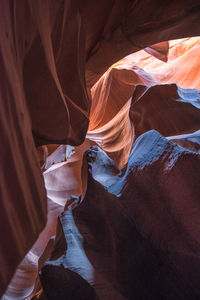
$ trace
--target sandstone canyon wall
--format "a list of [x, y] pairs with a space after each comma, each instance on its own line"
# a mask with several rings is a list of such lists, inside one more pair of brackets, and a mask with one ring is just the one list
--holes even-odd
[[[186, 299], [200, 299], [199, 282], [199, 192], [198, 175], [200, 171], [199, 159], [200, 99], [199, 63], [200, 33], [200, 1], [160, 1], [156, 0], [140, 1], [121, 0], [115, 1], [31, 1], [2, 0], [0, 4], [0, 81], [1, 177], [0, 186], [1, 198], [0, 233], [1, 244], [0, 253], [1, 270], [0, 277], [0, 296], [3, 300], [12, 299], [31, 299], [43, 286], [44, 292], [42, 297], [49, 299], [109, 299]], [[72, 286], [70, 292], [64, 289], [62, 277]], [[60, 221], [57, 236], [61, 234], [60, 243], [55, 239], [58, 216]], [[84, 289], [78, 296], [75, 291], [79, 289]], [[42, 163], [43, 178], [40, 168], [39, 159]], [[59, 256], [53, 257], [58, 248]], [[40, 270], [41, 284], [38, 274]]]

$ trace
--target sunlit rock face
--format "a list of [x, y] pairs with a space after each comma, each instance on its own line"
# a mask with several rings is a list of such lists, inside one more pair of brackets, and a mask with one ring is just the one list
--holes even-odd
[[[102, 186], [112, 184], [115, 190], [122, 186], [127, 164], [135, 138], [151, 129], [156, 129], [173, 141], [190, 150], [199, 152], [199, 91], [183, 91], [176, 84], [182, 88], [199, 88], [198, 64], [199, 38], [194, 38], [168, 43], [169, 39], [199, 35], [200, 4], [196, 1], [166, 1], [162, 3], [156, 0], [142, 1], [101, 1], [97, 3], [91, 0], [83, 1], [23, 1], [1, 0], [0, 5], [0, 54], [1, 76], [0, 87], [1, 115], [0, 122], [2, 147], [1, 152], [1, 206], [0, 230], [2, 244], [0, 254], [2, 270], [0, 277], [0, 297], [7, 290], [2, 299], [31, 299], [35, 292], [34, 288], [39, 269], [51, 251], [50, 247], [44, 252], [49, 240], [56, 232], [57, 218], [75, 195], [81, 202], [87, 189], [87, 168], [83, 160], [84, 151], [92, 145], [97, 145], [108, 154], [106, 162], [99, 156], [99, 161], [93, 169], [93, 178], [100, 180]], [[133, 296], [128, 284], [121, 282], [120, 275], [113, 275], [113, 281], [100, 273], [101, 267], [94, 267], [98, 282], [94, 297], [113, 297], [118, 300]], [[75, 270], [85, 280], [94, 286], [94, 282], [87, 279], [87, 270], [80, 274]], [[146, 50], [143, 54], [138, 52], [118, 62], [121, 58], [142, 49]], [[158, 118], [158, 114], [152, 115], [159, 108], [163, 118]], [[124, 225], [123, 236], [129, 231], [128, 225]], [[39, 161], [44, 172], [44, 182], [41, 175]], [[99, 189], [94, 180], [89, 177], [95, 189]], [[58, 274], [57, 280], [63, 274], [57, 269], [54, 274]], [[110, 244], [109, 238], [115, 238], [111, 235], [102, 245]], [[101, 284], [106, 285], [106, 295], [101, 288]], [[38, 150], [39, 156], [38, 160], [35, 146], [41, 146]], [[72, 247], [73, 259], [77, 256]], [[121, 234], [119, 244], [124, 240]], [[70, 145], [75, 145], [74, 153]], [[140, 286], [144, 285], [142, 276]], [[117, 178], [118, 184], [113, 184]], [[66, 276], [70, 278], [69, 271]]]
[[[200, 108], [200, 95], [198, 90], [182, 89], [174, 84], [162, 84], [166, 81], [161, 75], [166, 73], [160, 70], [160, 78], [154, 74], [152, 66], [152, 73], [147, 72], [147, 65], [159, 60], [149, 55], [144, 52], [133, 54], [113, 65], [91, 89], [92, 101], [89, 129], [86, 137], [95, 142], [113, 158], [119, 167], [123, 166], [127, 162], [135, 135], [138, 136], [144, 132], [154, 128], [166, 136], [176, 134], [189, 133], [199, 129], [200, 123], [199, 106]], [[175, 74], [174, 78], [168, 78], [168, 82], [180, 83], [180, 75], [178, 67], [176, 73], [171, 59], [167, 64], [160, 61], [160, 64], [165, 64], [171, 72]], [[169, 54], [167, 44], [162, 43], [151, 48], [156, 49], [158, 53], [152, 52], [160, 59]], [[183, 48], [184, 42], [187, 44], [189, 40], [185, 40], [177, 44]], [[197, 45], [200, 39], [195, 38]], [[182, 53], [176, 56], [181, 58]], [[194, 64], [194, 67], [199, 65]], [[140, 67], [141, 64], [144, 68]]]
[[[199, 15], [200, 11], [198, 2], [196, 1], [185, 0], [184, 3], [180, 1], [173, 2], [167, 1], [161, 3], [159, 0], [139, 1], [120, 1], [116, 1], [110, 16], [108, 24], [114, 27], [105, 26], [101, 36], [97, 41], [95, 46], [91, 52], [91, 57], [87, 60], [86, 69], [86, 78], [89, 86], [93, 86], [94, 84], [112, 64], [116, 62], [129, 54], [140, 50], [160, 42], [175, 39], [199, 35]], [[121, 15], [115, 15], [117, 4], [122, 4]], [[105, 30], [109, 28], [113, 29], [108, 34]], [[120, 16], [120, 20], [116, 17]], [[125, 12], [123, 8], [125, 5]], [[89, 4], [90, 0], [86, 3]]]
[[184, 88], [200, 89], [199, 71], [198, 64], [199, 66], [199, 61], [200, 37], [192, 37], [194, 38], [189, 38], [172, 41], [169, 42], [168, 62], [167, 64], [149, 55], [143, 50], [129, 56], [121, 61], [127, 61], [127, 64], [133, 63], [138, 66], [142, 68], [147, 72], [152, 75], [154, 79], [161, 83], [175, 83]]

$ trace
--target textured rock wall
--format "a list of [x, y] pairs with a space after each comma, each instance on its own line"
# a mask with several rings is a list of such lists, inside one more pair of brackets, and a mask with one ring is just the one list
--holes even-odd
[[[64, 234], [62, 238], [63, 243], [67, 243], [67, 249], [49, 260], [42, 271], [41, 276], [45, 294], [51, 299], [49, 292], [53, 286], [54, 298], [64, 299], [66, 291], [64, 295], [66, 281], [61, 279], [57, 289], [56, 281], [48, 280], [58, 267], [63, 274], [71, 270], [72, 274], [68, 273], [67, 285], [73, 290], [78, 283], [82, 286], [81, 280], [73, 281], [73, 271], [77, 273], [91, 285], [100, 299], [198, 299], [200, 295], [199, 284], [199, 249], [200, 245], [199, 234], [200, 225], [199, 218], [199, 184], [197, 175], [199, 171], [200, 165], [199, 155], [182, 148], [168, 140], [155, 131], [149, 131], [138, 138], [133, 146], [125, 173], [122, 175], [123, 170], [118, 169], [118, 173], [113, 162], [105, 153], [97, 147], [93, 147], [86, 152], [89, 166], [89, 175], [86, 195], [83, 201], [73, 212], [69, 209], [62, 214], [60, 218]], [[67, 293], [69, 299], [78, 299], [77, 293]], [[48, 266], [53, 267], [48, 271]]]
[[[15, 275], [3, 299], [29, 299], [37, 276], [38, 260], [45, 248], [49, 239], [55, 232], [57, 218], [72, 193], [79, 195], [85, 190], [85, 181], [82, 189], [82, 158], [84, 150], [91, 144], [99, 144], [113, 159], [119, 168], [127, 162], [134, 138], [134, 128], [129, 115], [132, 92], [138, 97], [143, 89], [134, 88], [138, 85], [154, 86], [167, 80], [159, 75], [154, 77], [152, 73], [142, 69], [139, 64], [136, 68], [134, 63], [116, 67], [106, 73], [102, 79], [98, 80], [108, 68], [126, 55], [141, 49], [165, 62], [171, 49], [166, 41], [170, 39], [199, 35], [200, 31], [199, 21], [200, 13], [200, 1], [166, 1], [162, 3], [155, 0], [147, 1], [102, 1], [98, 3], [91, 1], [31, 1], [2, 0], [0, 4], [0, 53], [1, 75], [0, 90], [1, 112], [0, 122], [2, 143], [1, 152], [1, 208], [0, 228], [2, 244], [0, 254], [2, 269], [0, 280], [0, 296], [4, 292], [15, 271]], [[56, 199], [51, 200], [46, 195], [35, 146], [50, 144], [61, 144], [80, 145], [85, 139], [87, 132], [87, 139], [81, 147], [76, 149], [76, 159], [55, 167], [61, 172], [52, 177], [52, 185], [57, 186]], [[169, 135], [180, 134], [198, 129], [198, 98], [194, 93], [195, 103], [189, 104], [190, 118], [185, 126], [169, 131]], [[192, 61], [193, 55], [198, 52], [198, 42], [187, 51], [195, 70], [199, 60]], [[138, 126], [140, 133], [149, 129], [156, 124], [150, 122], [144, 131], [144, 123]], [[197, 76], [190, 80], [192, 87], [198, 87]], [[183, 68], [178, 79], [168, 77], [179, 85]], [[59, 178], [66, 178], [67, 188]], [[179, 99], [185, 99], [182, 93]], [[181, 108], [188, 105], [181, 103]], [[177, 90], [174, 95], [177, 101]], [[179, 55], [174, 54], [175, 60]], [[89, 87], [93, 87], [90, 94]], [[46, 204], [48, 208], [47, 216]]]

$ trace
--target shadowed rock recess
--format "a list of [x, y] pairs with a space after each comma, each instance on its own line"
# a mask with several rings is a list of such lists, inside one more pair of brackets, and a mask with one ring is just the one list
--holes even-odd
[[200, 67], [200, 0], [108, 0], [0, 0], [0, 120], [0, 205], [0, 300], [69, 300], [200, 300]]

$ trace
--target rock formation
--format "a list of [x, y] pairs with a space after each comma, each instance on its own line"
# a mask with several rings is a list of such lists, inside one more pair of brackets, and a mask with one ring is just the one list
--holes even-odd
[[[198, 264], [198, 192], [197, 175], [199, 171], [199, 161], [200, 95], [199, 66], [200, 1], [190, 0], [161, 2], [157, 0], [139, 1], [130, 0], [92, 1], [71, 0], [67, 1], [11, 0], [2, 0], [0, 4], [0, 55], [1, 77], [0, 84], [1, 174], [0, 188], [1, 196], [0, 235], [1, 241], [0, 259], [1, 263], [0, 286], [0, 296], [3, 300], [30, 299], [38, 292], [40, 286], [38, 272], [41, 268], [41, 283], [44, 288], [43, 297], [51, 297], [49, 287], [52, 281], [70, 280], [75, 284], [67, 297], [71, 297], [78, 286], [85, 291], [83, 297], [94, 299], [152, 299], [199, 299]], [[64, 256], [71, 250], [70, 260], [64, 266], [67, 270], [60, 270], [60, 263], [51, 266], [53, 247], [58, 215], [63, 227], [62, 243], [66, 244], [65, 252], [61, 251]], [[87, 155], [91, 166], [89, 174], [84, 152], [92, 146]], [[71, 237], [66, 235], [65, 227], [73, 225]], [[87, 261], [86, 268], [79, 272], [81, 261]], [[70, 238], [77, 247], [69, 247]], [[73, 202], [72, 207], [62, 213]], [[62, 292], [59, 297], [65, 297]]]
[[[138, 138], [133, 146], [125, 173], [121, 169], [116, 170], [112, 160], [101, 150], [97, 147], [93, 147], [87, 151], [87, 155], [89, 163], [89, 174], [87, 190], [84, 200], [73, 212], [69, 210], [63, 213], [60, 218], [67, 246], [64, 254], [47, 262], [46, 266], [59, 266], [78, 274], [94, 287], [99, 299], [196, 299], [200, 298], [199, 281], [200, 270], [198, 253], [200, 245], [199, 236], [200, 225], [199, 218], [199, 202], [200, 192], [197, 174], [200, 167], [200, 161], [198, 155], [180, 147], [165, 138], [155, 131], [149, 131]], [[43, 282], [50, 274], [45, 267], [41, 274]], [[45, 280], [45, 291], [50, 289], [51, 281]], [[64, 288], [64, 279], [58, 288], [57, 293]], [[70, 295], [68, 299], [78, 299], [75, 293], [74, 296]], [[188, 178], [188, 173], [195, 175]], [[66, 284], [73, 284], [73, 279]]]

